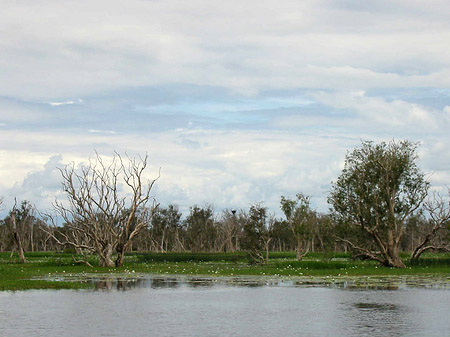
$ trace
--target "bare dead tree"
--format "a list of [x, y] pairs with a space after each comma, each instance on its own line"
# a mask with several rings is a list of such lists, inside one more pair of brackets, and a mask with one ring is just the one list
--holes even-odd
[[47, 226], [41, 225], [39, 229], [47, 234], [46, 242], [50, 237], [58, 245], [61, 247], [66, 247], [68, 246], [73, 248], [76, 254], [80, 255], [81, 259], [72, 256], [74, 263], [81, 263], [91, 267], [93, 266], [88, 262], [90, 255], [95, 254], [95, 245], [93, 245], [90, 236], [88, 236], [86, 232], [74, 230], [72, 226], [66, 223], [63, 227], [58, 226], [56, 220], [57, 216], [49, 214], [41, 214], [47, 223], [48, 222], [52, 224], [52, 226]]
[[218, 244], [218, 251], [223, 251], [236, 252], [238, 248], [239, 237], [240, 231], [240, 225], [235, 213], [237, 211], [224, 210], [221, 215], [221, 220], [217, 222], [218, 224], [218, 234], [217, 238]]
[[[445, 200], [440, 194], [436, 193], [424, 203], [423, 208], [427, 214], [430, 222], [432, 226], [421, 242], [412, 252], [410, 260], [416, 262], [423, 253], [430, 250], [437, 251], [443, 251], [450, 252], [450, 243], [448, 240], [440, 240], [439, 234], [450, 228], [448, 228], [450, 221], [450, 200]], [[449, 197], [450, 195], [450, 188], [449, 190]]]
[[[16, 214], [17, 212], [17, 201], [15, 198], [15, 202], [13, 208], [11, 212], [11, 218], [13, 233], [14, 240], [18, 254], [20, 262], [24, 263], [26, 262], [26, 258], [25, 258], [23, 246], [21, 237], [17, 228]], [[23, 222], [26, 219], [22, 219]]]
[[[143, 176], [148, 164], [148, 156], [133, 158], [127, 155], [124, 160], [116, 151], [111, 161], [107, 163], [96, 153], [95, 159], [90, 161], [89, 165], [76, 168], [73, 163], [60, 170], [62, 177], [62, 186], [67, 198], [67, 202], [55, 201], [54, 208], [58, 216], [64, 220], [67, 233], [54, 226], [51, 236], [61, 244], [74, 247], [78, 252], [89, 252], [97, 254], [101, 266], [122, 266], [125, 252], [130, 248], [132, 241], [149, 222], [157, 207], [155, 200], [150, 195], [151, 189], [158, 178], [145, 182]], [[117, 253], [117, 260], [113, 261], [113, 253]]]

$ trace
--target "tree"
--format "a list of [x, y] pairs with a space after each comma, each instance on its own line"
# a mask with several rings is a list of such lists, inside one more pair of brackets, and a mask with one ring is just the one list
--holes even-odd
[[335, 241], [335, 225], [333, 219], [333, 217], [329, 214], [316, 213], [315, 216], [314, 233], [313, 231], [314, 237], [318, 240], [316, 240], [316, 245], [320, 251], [325, 252], [330, 251], [334, 249]]
[[220, 221], [217, 224], [218, 247], [217, 251], [226, 251], [234, 252], [239, 250], [239, 241], [242, 228], [241, 227], [241, 223], [236, 215], [236, 210], [229, 210], [227, 209], [222, 212]]
[[179, 211], [176, 205], [171, 204], [166, 207], [159, 208], [157, 212], [154, 215], [151, 222], [151, 238], [155, 247], [157, 247], [157, 251], [164, 252], [173, 250], [178, 251], [185, 251], [182, 235], [182, 229], [183, 231], [181, 220], [182, 215]]
[[[251, 206], [246, 220], [243, 226], [243, 236], [241, 244], [241, 247], [247, 251], [250, 262], [255, 263], [263, 264], [268, 262], [269, 249], [269, 245], [272, 238], [266, 223], [267, 221], [267, 208], [257, 204]], [[266, 256], [264, 257], [261, 251], [266, 250]]]
[[[55, 202], [54, 207], [58, 216], [64, 219], [68, 232], [63, 231], [55, 227], [55, 231], [50, 233], [60, 244], [72, 246], [76, 249], [98, 254], [100, 266], [122, 266], [125, 252], [130, 248], [132, 241], [149, 222], [158, 206], [150, 194], [152, 188], [157, 178], [151, 181], [144, 182], [144, 175], [147, 165], [148, 156], [135, 158], [127, 156], [124, 160], [117, 152], [108, 164], [98, 155], [85, 166], [76, 169], [74, 163], [60, 170], [62, 177], [62, 186], [67, 198], [67, 202]], [[118, 255], [114, 263], [112, 257], [115, 251]]]
[[425, 216], [424, 212], [418, 209], [418, 212], [409, 217], [405, 222], [404, 233], [402, 240], [401, 250], [413, 252], [416, 247], [421, 243], [431, 228], [431, 224]]
[[21, 262], [26, 262], [25, 252], [30, 251], [45, 251], [49, 248], [54, 248], [55, 241], [47, 234], [39, 229], [46, 226], [43, 220], [36, 216], [37, 211], [34, 205], [27, 200], [23, 200], [20, 204], [20, 206], [17, 205], [16, 199], [13, 208], [9, 211], [7, 216], [2, 220], [0, 220], [0, 251], [10, 250], [12, 254], [17, 251]]
[[192, 252], [213, 251], [216, 236], [216, 232], [213, 206], [208, 205], [203, 208], [196, 206], [190, 208], [190, 212], [185, 221], [187, 238], [189, 242], [189, 246]]
[[360, 235], [356, 238], [338, 238], [342, 241], [347, 243], [362, 256], [378, 261], [386, 266], [395, 267], [406, 267], [400, 257], [400, 244], [403, 234], [405, 220], [419, 208], [426, 197], [429, 185], [416, 163], [418, 157], [416, 153], [417, 144], [406, 141], [394, 142], [375, 144], [371, 142], [363, 142], [361, 147], [346, 155], [344, 168], [337, 180], [332, 186], [328, 201], [344, 225], [354, 228], [358, 228]]
[[450, 244], [449, 240], [450, 236], [450, 201], [445, 199], [439, 194], [435, 193], [432, 198], [428, 199], [424, 204], [423, 208], [427, 215], [430, 227], [424, 237], [412, 252], [410, 260], [412, 261], [417, 261], [422, 254], [428, 250], [443, 251], [450, 252]]
[[313, 229], [314, 213], [310, 206], [310, 197], [300, 193], [296, 195], [296, 199], [290, 199], [283, 196], [281, 198], [281, 208], [285, 216], [296, 242], [297, 259], [301, 260], [305, 253], [304, 244], [303, 245], [305, 239], [309, 239], [312, 235]]
[[272, 246], [272, 250], [284, 251], [293, 250], [296, 248], [296, 244], [292, 234], [291, 228], [287, 221], [279, 219], [274, 219], [274, 220], [271, 226]]
[[25, 264], [26, 260], [24, 253], [24, 247], [23, 240], [28, 231], [30, 236], [31, 247], [34, 248], [33, 243], [33, 220], [35, 219], [34, 214], [34, 207], [27, 201], [23, 201], [19, 209], [17, 207], [17, 200], [15, 199], [14, 205], [9, 215], [9, 220], [12, 226], [12, 232], [15, 244], [14, 249], [17, 250], [20, 262]]

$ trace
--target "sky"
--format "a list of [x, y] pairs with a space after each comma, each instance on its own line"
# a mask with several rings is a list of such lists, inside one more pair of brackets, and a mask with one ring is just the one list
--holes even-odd
[[116, 151], [134, 156], [148, 154], [150, 166], [146, 176], [151, 179], [161, 173], [152, 193], [160, 205], [177, 204], [184, 213], [193, 205], [212, 204], [217, 211], [229, 208], [245, 209], [260, 201], [277, 215], [281, 196], [294, 197], [298, 192], [311, 196], [312, 207], [322, 212], [328, 211], [327, 198], [332, 182], [336, 180], [344, 165], [345, 155], [366, 140], [377, 142], [404, 139], [420, 143], [418, 164], [430, 181], [433, 189], [443, 192], [450, 183], [450, 1], [442, 1], [258, 0], [234, 1], [193, 0], [189, 1], [161, 0], [97, 1], [1, 0], [0, 21], [0, 195], [4, 200], [2, 214], [12, 207], [14, 198], [31, 201], [40, 209], [50, 209], [53, 201], [63, 199], [59, 169], [71, 163], [82, 165], [98, 153], [106, 159]]

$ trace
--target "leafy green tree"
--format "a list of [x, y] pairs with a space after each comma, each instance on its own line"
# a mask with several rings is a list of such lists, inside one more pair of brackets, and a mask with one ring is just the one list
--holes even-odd
[[333, 218], [330, 214], [326, 214], [316, 213], [315, 225], [314, 232], [314, 236], [317, 248], [323, 252], [328, 252], [334, 250], [334, 246], [336, 242], [335, 237], [335, 224]]
[[[247, 251], [250, 263], [256, 263], [263, 264], [268, 262], [268, 248], [271, 240], [270, 231], [267, 225], [267, 208], [259, 204], [251, 206], [245, 222], [243, 226], [243, 236], [241, 244], [242, 248]], [[266, 252], [266, 257], [261, 253], [264, 249]]]
[[352, 230], [358, 229], [360, 236], [339, 238], [363, 256], [370, 259], [376, 260], [386, 266], [397, 267], [406, 267], [400, 257], [400, 247], [406, 219], [414, 213], [421, 205], [427, 195], [429, 185], [416, 163], [418, 157], [416, 153], [417, 144], [405, 141], [375, 144], [367, 141], [363, 142], [361, 147], [346, 155], [344, 170], [332, 186], [328, 200], [340, 221]]
[[176, 205], [171, 204], [166, 207], [160, 207], [152, 218], [151, 225], [151, 229], [152, 239], [159, 251], [163, 252], [170, 251], [184, 251], [183, 238], [183, 225], [181, 221], [182, 214], [179, 211]]
[[310, 197], [300, 193], [296, 195], [296, 199], [290, 199], [283, 196], [281, 198], [281, 208], [289, 225], [296, 242], [297, 259], [300, 261], [306, 252], [304, 246], [305, 241], [311, 238], [314, 228], [315, 213], [310, 206]]
[[185, 221], [186, 229], [186, 233], [191, 251], [195, 252], [208, 251], [212, 251], [214, 248], [214, 244], [216, 236], [216, 231], [214, 217], [214, 212], [212, 206], [209, 205], [203, 208], [196, 206], [190, 208], [190, 212]]
[[291, 230], [290, 226], [286, 220], [276, 219], [273, 223], [271, 228], [272, 242], [272, 246], [274, 250], [282, 251], [295, 250], [295, 244]]

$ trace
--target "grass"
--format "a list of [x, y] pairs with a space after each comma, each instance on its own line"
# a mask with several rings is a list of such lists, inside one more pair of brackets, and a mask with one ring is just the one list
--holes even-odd
[[398, 269], [382, 267], [372, 261], [358, 261], [352, 260], [349, 254], [337, 253], [311, 253], [301, 261], [295, 261], [295, 252], [275, 252], [270, 254], [270, 262], [266, 265], [248, 265], [245, 253], [167, 253], [163, 254], [149, 253], [131, 253], [125, 257], [125, 266], [120, 268], [108, 268], [96, 267], [97, 262], [94, 256], [90, 262], [94, 264], [93, 268], [83, 265], [73, 264], [72, 255], [67, 253], [26, 253], [28, 262], [24, 264], [19, 263], [17, 257], [10, 258], [9, 253], [0, 253], [0, 290], [51, 289], [81, 289], [93, 287], [94, 285], [82, 279], [70, 282], [66, 281], [51, 281], [44, 278], [64, 275], [73, 276], [95, 273], [131, 276], [139, 274], [208, 276], [212, 277], [229, 276], [272, 276], [289, 278], [306, 276], [311, 277], [327, 277], [346, 276], [351, 277], [376, 276], [427, 275], [450, 275], [450, 254], [425, 254], [417, 264], [408, 264], [406, 269]]
[[158, 253], [139, 253], [135, 254], [139, 262], [229, 262], [246, 261], [246, 253], [173, 253], [169, 252], [164, 254]]

